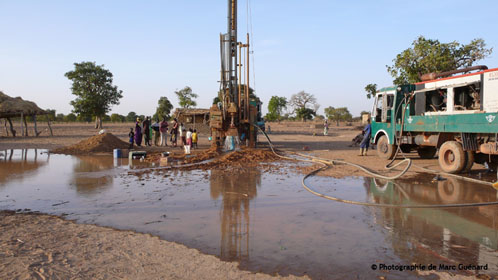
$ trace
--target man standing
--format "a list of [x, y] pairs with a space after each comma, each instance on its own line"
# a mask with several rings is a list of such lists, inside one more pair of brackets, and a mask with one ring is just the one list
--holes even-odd
[[151, 146], [150, 141], [150, 120], [147, 116], [143, 122], [143, 129], [145, 144], [147, 146]]
[[177, 145], [178, 127], [179, 126], [176, 118], [174, 118], [172, 128], [171, 130], [172, 146], [176, 147]]
[[369, 146], [371, 134], [371, 128], [370, 119], [367, 120], [367, 124], [365, 127], [363, 131], [363, 139], [360, 145], [360, 156], [367, 156], [367, 154]]
[[163, 146], [167, 146], [167, 137], [168, 127], [168, 123], [165, 118], [164, 117], [160, 124], [160, 138], [161, 136], [160, 145]]

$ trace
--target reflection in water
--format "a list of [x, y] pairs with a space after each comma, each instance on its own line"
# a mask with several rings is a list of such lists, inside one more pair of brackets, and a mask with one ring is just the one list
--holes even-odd
[[[484, 265], [488, 264], [489, 268], [487, 272], [498, 273], [497, 261], [498, 255], [498, 206], [480, 206], [478, 207], [419, 209], [384, 208], [377, 211], [382, 215], [375, 215], [374, 220], [379, 224], [390, 231], [393, 250], [403, 258], [407, 258], [407, 263], [427, 263], [427, 259], [433, 258], [436, 262], [448, 264], [463, 264]], [[449, 177], [449, 179], [435, 184], [394, 183], [373, 179], [366, 179], [366, 185], [370, 198], [379, 203], [400, 204], [440, 204], [481, 202], [496, 201], [498, 191], [493, 188], [485, 186], [471, 186], [466, 183]]]
[[211, 199], [217, 199], [222, 195], [221, 220], [221, 233], [220, 256], [222, 260], [229, 260], [246, 261], [249, 259], [250, 219], [249, 213], [250, 207], [250, 201], [257, 196], [257, 189], [261, 184], [261, 172], [256, 169], [251, 170], [246, 170], [236, 173], [225, 172], [222, 170], [211, 170], [210, 183]]
[[101, 171], [107, 171], [114, 167], [114, 161], [112, 157], [106, 156], [77, 156], [78, 160], [74, 163], [72, 177], [70, 180], [70, 184], [76, 186], [76, 192], [83, 194], [91, 194], [103, 189], [103, 187], [107, 187], [113, 184], [113, 178], [110, 174], [105, 172], [99, 173]]
[[49, 159], [48, 154], [46, 160], [38, 160], [38, 149], [30, 149], [14, 150], [10, 150], [4, 150], [0, 155], [0, 185], [4, 185], [12, 180], [22, 179], [26, 174], [36, 171], [47, 163]]

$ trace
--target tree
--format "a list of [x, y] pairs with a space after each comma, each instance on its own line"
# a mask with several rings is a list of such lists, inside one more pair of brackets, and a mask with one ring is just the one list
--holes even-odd
[[67, 122], [73, 122], [77, 120], [75, 119], [77, 119], [75, 114], [73, 113], [69, 113], [68, 115], [64, 116], [64, 121]]
[[305, 108], [301, 108], [297, 109], [296, 114], [297, 119], [300, 119], [305, 122], [307, 120], [311, 120], [316, 114], [316, 113], [313, 109], [307, 108], [303, 107]]
[[367, 98], [369, 99], [376, 96], [377, 90], [377, 84], [369, 84], [364, 88], [367, 93]]
[[193, 100], [199, 96], [193, 92], [192, 89], [188, 86], [186, 86], [186, 87], [180, 90], [175, 91], [175, 93], [179, 99], [179, 103], [180, 107], [185, 108], [195, 107], [197, 104], [195, 100]]
[[[316, 115], [316, 111], [318, 110], [319, 106], [317, 103], [316, 98], [312, 95], [314, 94], [307, 93], [303, 91], [300, 91], [300, 92], [291, 96], [289, 103], [294, 109], [293, 113], [296, 113], [296, 116], [304, 121], [307, 119], [302, 117], [304, 116], [309, 117], [309, 115], [310, 111], [314, 113], [311, 115]], [[312, 106], [314, 109], [309, 108]], [[309, 109], [310, 110], [305, 110], [305, 109]]]
[[158, 101], [158, 106], [154, 115], [154, 119], [160, 119], [164, 118], [169, 119], [170, 117], [170, 113], [173, 108], [173, 106], [167, 97], [160, 97]]
[[284, 110], [287, 106], [287, 101], [285, 97], [272, 96], [268, 104], [268, 113], [265, 118], [270, 121], [281, 120], [282, 118], [283, 108]]
[[492, 48], [489, 49], [485, 48], [486, 45], [483, 39], [474, 39], [468, 45], [463, 45], [455, 41], [448, 43], [442, 43], [437, 40], [427, 39], [423, 36], [419, 36], [412, 44], [412, 47], [405, 50], [397, 55], [392, 66], [386, 66], [388, 71], [394, 79], [394, 85], [421, 82], [420, 76], [432, 72], [443, 72], [471, 66], [477, 61], [489, 56], [492, 52]]
[[56, 119], [56, 110], [54, 109], [48, 109], [46, 110], [47, 114], [46, 117], [51, 121], [55, 121]]
[[349, 121], [352, 119], [352, 115], [346, 107], [335, 108], [330, 106], [329, 107], [324, 109], [325, 114], [327, 118], [327, 119], [336, 121], [337, 126], [339, 126], [339, 121]]
[[131, 122], [135, 122], [137, 117], [136, 113], [132, 111], [128, 113], [126, 117], [126, 121]]
[[95, 128], [102, 128], [102, 119], [110, 110], [112, 105], [119, 105], [119, 99], [122, 98], [122, 91], [112, 84], [113, 80], [113, 74], [108, 70], [103, 68], [104, 65], [98, 65], [94, 62], [83, 62], [79, 63], [74, 63], [75, 69], [64, 74], [73, 83], [71, 89], [73, 94], [77, 96], [77, 98], [69, 103], [75, 108], [71, 111], [84, 117], [95, 116], [96, 124]]
[[111, 113], [110, 120], [112, 122], [123, 122], [125, 120], [125, 116], [119, 115], [121, 114], [114, 113], [112, 115]]
[[59, 113], [58, 115], [57, 113], [55, 120], [56, 118], [56, 121], [60, 122], [64, 121], [64, 115], [63, 113]]

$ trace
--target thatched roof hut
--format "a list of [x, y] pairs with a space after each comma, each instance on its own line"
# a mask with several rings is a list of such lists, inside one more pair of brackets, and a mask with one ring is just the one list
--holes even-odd
[[[0, 91], [0, 118], [5, 118], [9, 122], [10, 126], [10, 130], [13, 136], [16, 137], [16, 132], [13, 128], [11, 118], [20, 117], [22, 118], [21, 123], [22, 136], [27, 136], [28, 132], [26, 120], [26, 116], [32, 116], [34, 121], [35, 133], [37, 137], [41, 132], [37, 132], [36, 115], [46, 115], [48, 112], [38, 107], [35, 103], [30, 101], [24, 100], [20, 97], [13, 98], [7, 95]], [[52, 134], [52, 130], [50, 126], [50, 122], [47, 117], [48, 124], [50, 131], [51, 136]], [[6, 127], [7, 135], [8, 131]]]
[[22, 116], [37, 115], [44, 115], [48, 113], [39, 107], [33, 102], [24, 100], [20, 97], [13, 98], [7, 95], [0, 91], [0, 118], [20, 117], [22, 112]]

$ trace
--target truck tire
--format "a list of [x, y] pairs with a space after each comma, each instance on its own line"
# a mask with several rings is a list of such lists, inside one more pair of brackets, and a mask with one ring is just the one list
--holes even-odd
[[462, 168], [462, 172], [469, 172], [471, 169], [473, 165], [475, 160], [474, 153], [473, 151], [465, 151], [465, 164], [463, 170]]
[[438, 160], [441, 168], [444, 172], [455, 174], [461, 172], [465, 166], [465, 160], [466, 156], [461, 144], [455, 141], [447, 141], [440, 147], [439, 152]]
[[437, 149], [436, 147], [432, 147], [428, 146], [430, 147], [420, 147], [416, 150], [418, 154], [421, 159], [432, 159], [436, 155]]
[[393, 158], [396, 151], [396, 145], [389, 144], [388, 139], [386, 135], [382, 135], [379, 139], [377, 143], [377, 153], [380, 158], [387, 159], [389, 160]]

